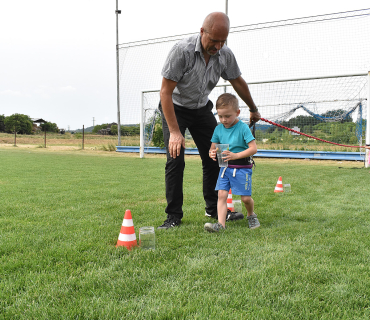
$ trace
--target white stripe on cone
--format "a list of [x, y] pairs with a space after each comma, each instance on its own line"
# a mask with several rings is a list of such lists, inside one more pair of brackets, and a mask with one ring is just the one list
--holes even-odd
[[129, 227], [133, 226], [133, 220], [131, 219], [124, 219], [122, 225], [122, 226]]
[[134, 234], [124, 234], [120, 233], [118, 239], [120, 241], [128, 242], [133, 241], [137, 240], [136, 239], [136, 235]]

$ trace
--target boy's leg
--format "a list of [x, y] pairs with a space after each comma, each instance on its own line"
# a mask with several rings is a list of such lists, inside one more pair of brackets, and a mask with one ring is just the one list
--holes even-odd
[[254, 201], [251, 196], [252, 190], [252, 169], [246, 169], [242, 168], [240, 169], [236, 169], [235, 177], [230, 177], [231, 188], [236, 195], [240, 195], [241, 199], [245, 206], [248, 212], [247, 216], [249, 228], [254, 229], [260, 226], [257, 216], [254, 212]]
[[219, 190], [218, 193], [218, 202], [217, 206], [218, 214], [218, 220], [220, 224], [222, 224], [223, 227], [225, 227], [227, 211], [227, 205], [228, 191], [224, 190]]
[[248, 216], [251, 216], [253, 214], [254, 210], [254, 201], [251, 196], [241, 196], [241, 199], [244, 204], [244, 205], [247, 210]]
[[256, 214], [254, 212], [254, 200], [249, 196], [242, 196], [241, 199], [243, 202], [247, 210], [248, 214], [247, 216], [249, 228], [252, 229], [254, 229], [260, 227], [260, 224]]

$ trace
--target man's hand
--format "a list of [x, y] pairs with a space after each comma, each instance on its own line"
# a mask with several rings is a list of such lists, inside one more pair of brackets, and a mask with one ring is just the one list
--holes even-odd
[[218, 160], [216, 158], [217, 149], [211, 149], [209, 152], [209, 157], [213, 159], [214, 161]]
[[258, 122], [261, 118], [261, 116], [258, 110], [254, 112], [250, 112], [250, 122]]
[[181, 149], [182, 146], [185, 150], [185, 139], [181, 133], [182, 132], [176, 132], [174, 133], [170, 133], [170, 137], [168, 146], [168, 150], [171, 157], [175, 159], [176, 157], [180, 155]]

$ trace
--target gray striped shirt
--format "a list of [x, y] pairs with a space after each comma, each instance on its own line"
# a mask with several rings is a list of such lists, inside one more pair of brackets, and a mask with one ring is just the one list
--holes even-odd
[[175, 44], [169, 53], [161, 73], [164, 78], [177, 82], [176, 88], [174, 89], [172, 97], [173, 103], [191, 109], [201, 108], [207, 104], [209, 94], [217, 84], [221, 76], [224, 80], [230, 80], [238, 78], [241, 74], [240, 70], [237, 63], [234, 54], [225, 44], [222, 48], [216, 55], [210, 57], [208, 65], [206, 65], [201, 46], [201, 35], [197, 34], [182, 40]]

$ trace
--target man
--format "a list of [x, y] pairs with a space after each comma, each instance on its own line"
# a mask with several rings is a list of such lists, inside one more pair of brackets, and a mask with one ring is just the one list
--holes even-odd
[[[206, 205], [206, 216], [217, 218], [217, 194], [215, 190], [219, 169], [218, 164], [209, 157], [210, 141], [217, 122], [212, 112], [213, 104], [208, 98], [209, 94], [217, 84], [220, 77], [229, 81], [242, 100], [250, 107], [250, 121], [258, 121], [261, 117], [249, 91], [248, 85], [243, 79], [235, 58], [232, 52], [225, 44], [228, 36], [230, 23], [226, 14], [219, 12], [215, 12], [208, 15], [204, 21], [199, 34], [182, 40], [172, 48], [162, 70], [162, 84], [160, 94], [161, 101], [159, 108], [162, 113], [162, 120], [164, 140], [167, 151], [167, 159], [165, 173], [167, 207], [166, 206], [167, 220], [157, 229], [167, 229], [180, 225], [183, 214], [182, 208], [183, 202], [183, 175], [185, 164], [184, 159], [185, 137], [184, 139], [185, 129], [189, 130], [201, 156], [203, 171], [203, 194]], [[229, 220], [238, 219], [240, 216], [228, 216]]]

